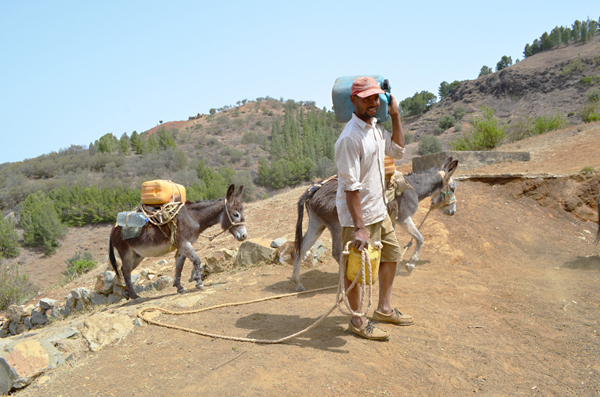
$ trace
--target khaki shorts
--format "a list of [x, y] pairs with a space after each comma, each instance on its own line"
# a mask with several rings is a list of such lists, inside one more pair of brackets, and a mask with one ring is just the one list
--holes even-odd
[[[396, 262], [399, 260], [401, 253], [399, 242], [396, 236], [394, 226], [388, 214], [383, 221], [370, 225], [366, 226], [369, 237], [369, 243], [372, 244], [377, 241], [381, 242], [383, 246], [381, 253], [381, 262]], [[342, 247], [345, 248], [347, 242], [354, 240], [354, 227], [342, 227]]]

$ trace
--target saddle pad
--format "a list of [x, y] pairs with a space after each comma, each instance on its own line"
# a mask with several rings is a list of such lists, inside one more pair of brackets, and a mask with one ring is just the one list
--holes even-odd
[[135, 238], [139, 237], [141, 233], [142, 227], [122, 227], [121, 234], [121, 239], [124, 240]]
[[401, 172], [395, 171], [392, 177], [386, 180], [387, 184], [386, 185], [386, 190], [385, 195], [388, 203], [394, 200], [398, 196], [399, 196], [407, 189], [411, 187], [406, 181], [403, 176]]

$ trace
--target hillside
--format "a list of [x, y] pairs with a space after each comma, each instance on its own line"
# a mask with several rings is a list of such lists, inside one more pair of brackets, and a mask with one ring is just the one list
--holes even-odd
[[541, 52], [500, 71], [476, 79], [463, 82], [445, 98], [437, 103], [424, 115], [415, 119], [410, 117], [406, 123], [407, 130], [413, 132], [417, 138], [427, 133], [432, 134], [441, 116], [452, 113], [454, 108], [458, 106], [464, 107], [468, 113], [464, 120], [468, 122], [469, 114], [477, 113], [481, 105], [486, 105], [495, 110], [495, 116], [510, 126], [525, 118], [554, 115], [559, 113], [568, 118], [570, 125], [583, 123], [579, 113], [587, 99], [587, 93], [599, 87], [595, 85], [583, 85], [580, 80], [586, 76], [600, 76], [600, 35], [585, 44], [573, 44]]
[[[574, 198], [590, 204], [591, 212], [600, 187], [598, 176], [578, 174], [576, 170], [598, 163], [598, 147], [589, 143], [600, 140], [600, 122], [582, 128], [572, 127], [544, 135], [543, 150], [537, 137], [520, 141], [520, 149], [532, 151], [531, 163], [506, 163], [476, 170], [477, 174], [495, 175], [528, 169], [532, 172], [573, 176], [568, 178], [527, 180], [466, 179], [457, 186], [457, 212], [452, 218], [433, 213], [422, 228], [426, 241], [416, 270], [409, 274], [400, 265], [392, 298], [401, 310], [416, 317], [416, 325], [403, 328], [381, 325], [393, 335], [388, 343], [366, 342], [346, 332], [348, 319], [336, 311], [318, 328], [282, 345], [256, 345], [209, 338], [149, 325], [134, 327], [124, 339], [95, 353], [75, 350], [72, 365], [52, 370], [16, 396], [58, 395], [69, 396], [110, 394], [169, 395], [176, 389], [179, 395], [371, 395], [463, 395], [477, 393], [488, 395], [592, 395], [600, 390], [599, 340], [598, 336], [600, 300], [597, 293], [600, 265], [599, 249], [591, 244], [597, 225], [567, 212], [562, 204]], [[279, 338], [308, 326], [332, 305], [335, 295], [334, 290], [186, 316], [158, 316], [161, 321], [222, 334], [260, 338]], [[293, 292], [290, 265], [265, 265], [236, 269], [210, 275], [204, 292], [193, 291], [191, 283], [183, 283], [191, 292], [180, 296], [169, 290], [107, 309], [112, 313], [134, 315], [143, 307], [158, 306], [181, 311]], [[271, 239], [279, 237], [293, 238], [296, 200], [306, 187], [299, 187], [246, 206], [247, 227], [251, 237]], [[323, 262], [301, 272], [307, 289], [337, 284], [337, 265], [328, 254]], [[103, 227], [70, 237], [59, 250], [107, 248], [108, 229]], [[227, 236], [210, 243], [201, 238], [195, 246], [202, 258], [218, 248], [238, 249], [240, 243]], [[60, 298], [74, 286], [92, 286], [95, 274], [103, 267], [44, 296]], [[61, 265], [41, 256], [28, 271], [33, 274]], [[94, 312], [55, 323], [53, 327], [80, 324]], [[141, 266], [155, 268], [161, 258], [173, 267], [173, 255], [145, 260]], [[429, 202], [426, 198], [421, 204], [415, 221], [423, 219]], [[408, 241], [406, 234], [396, 228], [401, 244]], [[320, 239], [330, 248], [330, 236], [326, 231]], [[577, 152], [573, 158], [560, 154]]]

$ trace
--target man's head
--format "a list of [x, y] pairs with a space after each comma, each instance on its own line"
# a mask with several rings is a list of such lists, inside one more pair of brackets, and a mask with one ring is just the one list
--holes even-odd
[[384, 92], [373, 78], [365, 76], [366, 77], [358, 77], [353, 83], [351, 89], [351, 102], [353, 103], [356, 115], [365, 122], [369, 122], [376, 114], [380, 103], [379, 94], [384, 94]]

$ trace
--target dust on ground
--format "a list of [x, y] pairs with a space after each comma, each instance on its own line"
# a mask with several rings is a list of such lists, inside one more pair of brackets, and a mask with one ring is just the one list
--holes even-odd
[[[335, 311], [318, 328], [280, 345], [261, 345], [209, 338], [150, 325], [136, 328], [118, 344], [78, 357], [72, 364], [47, 373], [17, 395], [87, 396], [138, 395], [224, 396], [305, 395], [457, 395], [597, 395], [600, 391], [600, 294], [600, 247], [591, 245], [598, 225], [565, 209], [562, 201], [580, 194], [592, 211], [598, 211], [590, 196], [599, 193], [592, 177], [577, 176], [559, 179], [545, 179], [532, 188], [531, 181], [515, 179], [502, 184], [466, 180], [457, 185], [457, 212], [452, 218], [438, 213], [430, 215], [422, 230], [425, 242], [417, 268], [410, 274], [399, 264], [392, 300], [401, 311], [416, 317], [413, 327], [380, 326], [392, 334], [389, 342], [372, 342], [355, 337], [347, 331], [348, 318]], [[218, 334], [265, 339], [277, 339], [309, 326], [335, 303], [334, 289], [287, 298], [214, 310], [200, 315], [156, 317], [161, 321]], [[194, 291], [192, 284], [183, 284], [190, 292], [180, 296], [167, 291], [172, 298], [164, 303], [166, 309], [182, 310], [180, 302], [193, 302], [191, 309], [293, 292], [290, 265], [264, 265], [211, 274], [206, 291]], [[569, 174], [598, 163], [598, 124], [593, 128], [552, 133], [539, 137], [545, 147], [533, 152], [530, 164], [510, 163], [477, 170], [477, 173], [525, 172], [523, 167], [554, 174]], [[246, 219], [250, 237], [293, 239], [297, 199], [306, 187], [297, 187], [267, 200], [246, 205]], [[301, 272], [307, 290], [338, 284], [337, 264], [327, 254], [324, 261]], [[108, 247], [108, 229], [89, 229], [77, 242], [81, 247]], [[240, 245], [230, 236], [209, 242], [201, 238], [195, 247], [202, 257], [215, 248], [236, 248]], [[143, 303], [133, 302], [112, 306], [107, 310], [135, 312]], [[424, 199], [414, 220], [421, 222], [430, 202]], [[49, 272], [46, 259], [39, 259], [36, 271]], [[146, 259], [140, 267], [152, 266], [161, 258]], [[401, 244], [408, 242], [408, 236], [396, 228]], [[326, 231], [320, 239], [330, 248], [331, 240]], [[56, 294], [66, 293], [68, 286], [49, 291]], [[72, 250], [78, 240], [67, 240]], [[529, 140], [518, 143], [526, 148]], [[165, 257], [172, 265], [173, 255]], [[189, 262], [183, 272], [191, 271]]]

